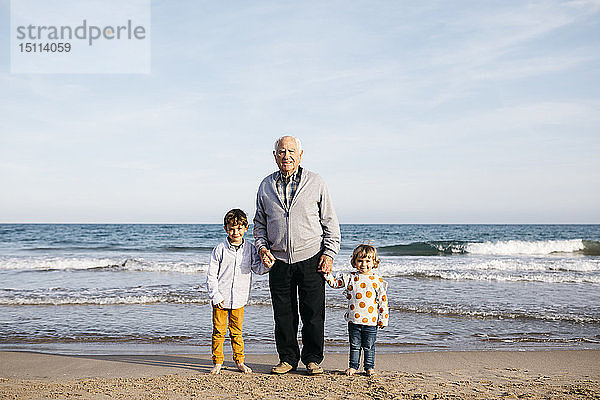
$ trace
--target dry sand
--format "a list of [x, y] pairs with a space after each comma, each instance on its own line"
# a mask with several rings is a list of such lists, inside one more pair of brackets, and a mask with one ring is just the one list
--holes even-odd
[[400, 354], [377, 354], [378, 375], [370, 378], [360, 374], [350, 378], [343, 374], [347, 361], [347, 354], [328, 354], [323, 363], [325, 374], [318, 376], [308, 376], [303, 368], [283, 376], [269, 375], [270, 367], [278, 361], [276, 355], [248, 355], [246, 361], [254, 370], [253, 374], [245, 375], [236, 371], [230, 362], [220, 376], [207, 375], [211, 364], [209, 355], [81, 356], [70, 356], [23, 352], [0, 352], [0, 399], [265, 399], [600, 399], [600, 351], [585, 350], [581, 351], [475, 352], [435, 352]]

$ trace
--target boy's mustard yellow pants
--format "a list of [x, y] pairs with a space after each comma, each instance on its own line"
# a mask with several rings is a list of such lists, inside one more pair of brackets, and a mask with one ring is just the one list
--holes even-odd
[[213, 310], [212, 357], [213, 364], [222, 364], [224, 360], [223, 345], [227, 331], [227, 327], [229, 326], [230, 337], [233, 351], [233, 360], [237, 363], [243, 363], [245, 358], [244, 349], [244, 344], [242, 336], [242, 332], [244, 311], [244, 307], [233, 309], [221, 309], [213, 306]]

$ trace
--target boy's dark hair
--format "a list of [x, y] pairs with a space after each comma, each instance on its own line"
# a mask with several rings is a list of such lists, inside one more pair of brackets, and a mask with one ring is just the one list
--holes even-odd
[[364, 258], [371, 257], [374, 263], [373, 268], [377, 268], [380, 262], [380, 260], [377, 255], [377, 251], [375, 247], [371, 245], [365, 244], [361, 244], [355, 248], [352, 255], [351, 259], [351, 263], [353, 267], [355, 267], [357, 258]]
[[225, 214], [224, 221], [224, 226], [226, 227], [229, 225], [235, 226], [236, 225], [240, 225], [248, 227], [248, 222], [247, 217], [244, 211], [240, 209], [232, 209]]

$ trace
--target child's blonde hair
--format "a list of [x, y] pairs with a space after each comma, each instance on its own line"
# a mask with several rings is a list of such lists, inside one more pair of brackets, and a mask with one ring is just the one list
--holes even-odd
[[371, 245], [365, 244], [359, 244], [354, 250], [351, 259], [351, 263], [353, 267], [356, 267], [356, 260], [360, 258], [366, 258], [371, 257], [374, 263], [373, 268], [377, 268], [380, 262], [380, 260], [377, 255], [377, 251], [375, 247]]

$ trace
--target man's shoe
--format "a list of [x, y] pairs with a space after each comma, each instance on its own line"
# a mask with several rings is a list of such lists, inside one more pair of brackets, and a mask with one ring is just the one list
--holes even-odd
[[296, 370], [296, 368], [286, 362], [280, 362], [279, 364], [273, 367], [272, 368], [270, 373], [279, 375], [289, 373], [287, 372]]
[[317, 363], [313, 362], [309, 362], [307, 366], [307, 370], [309, 375], [313, 375], [322, 374], [324, 371], [321, 365]]

